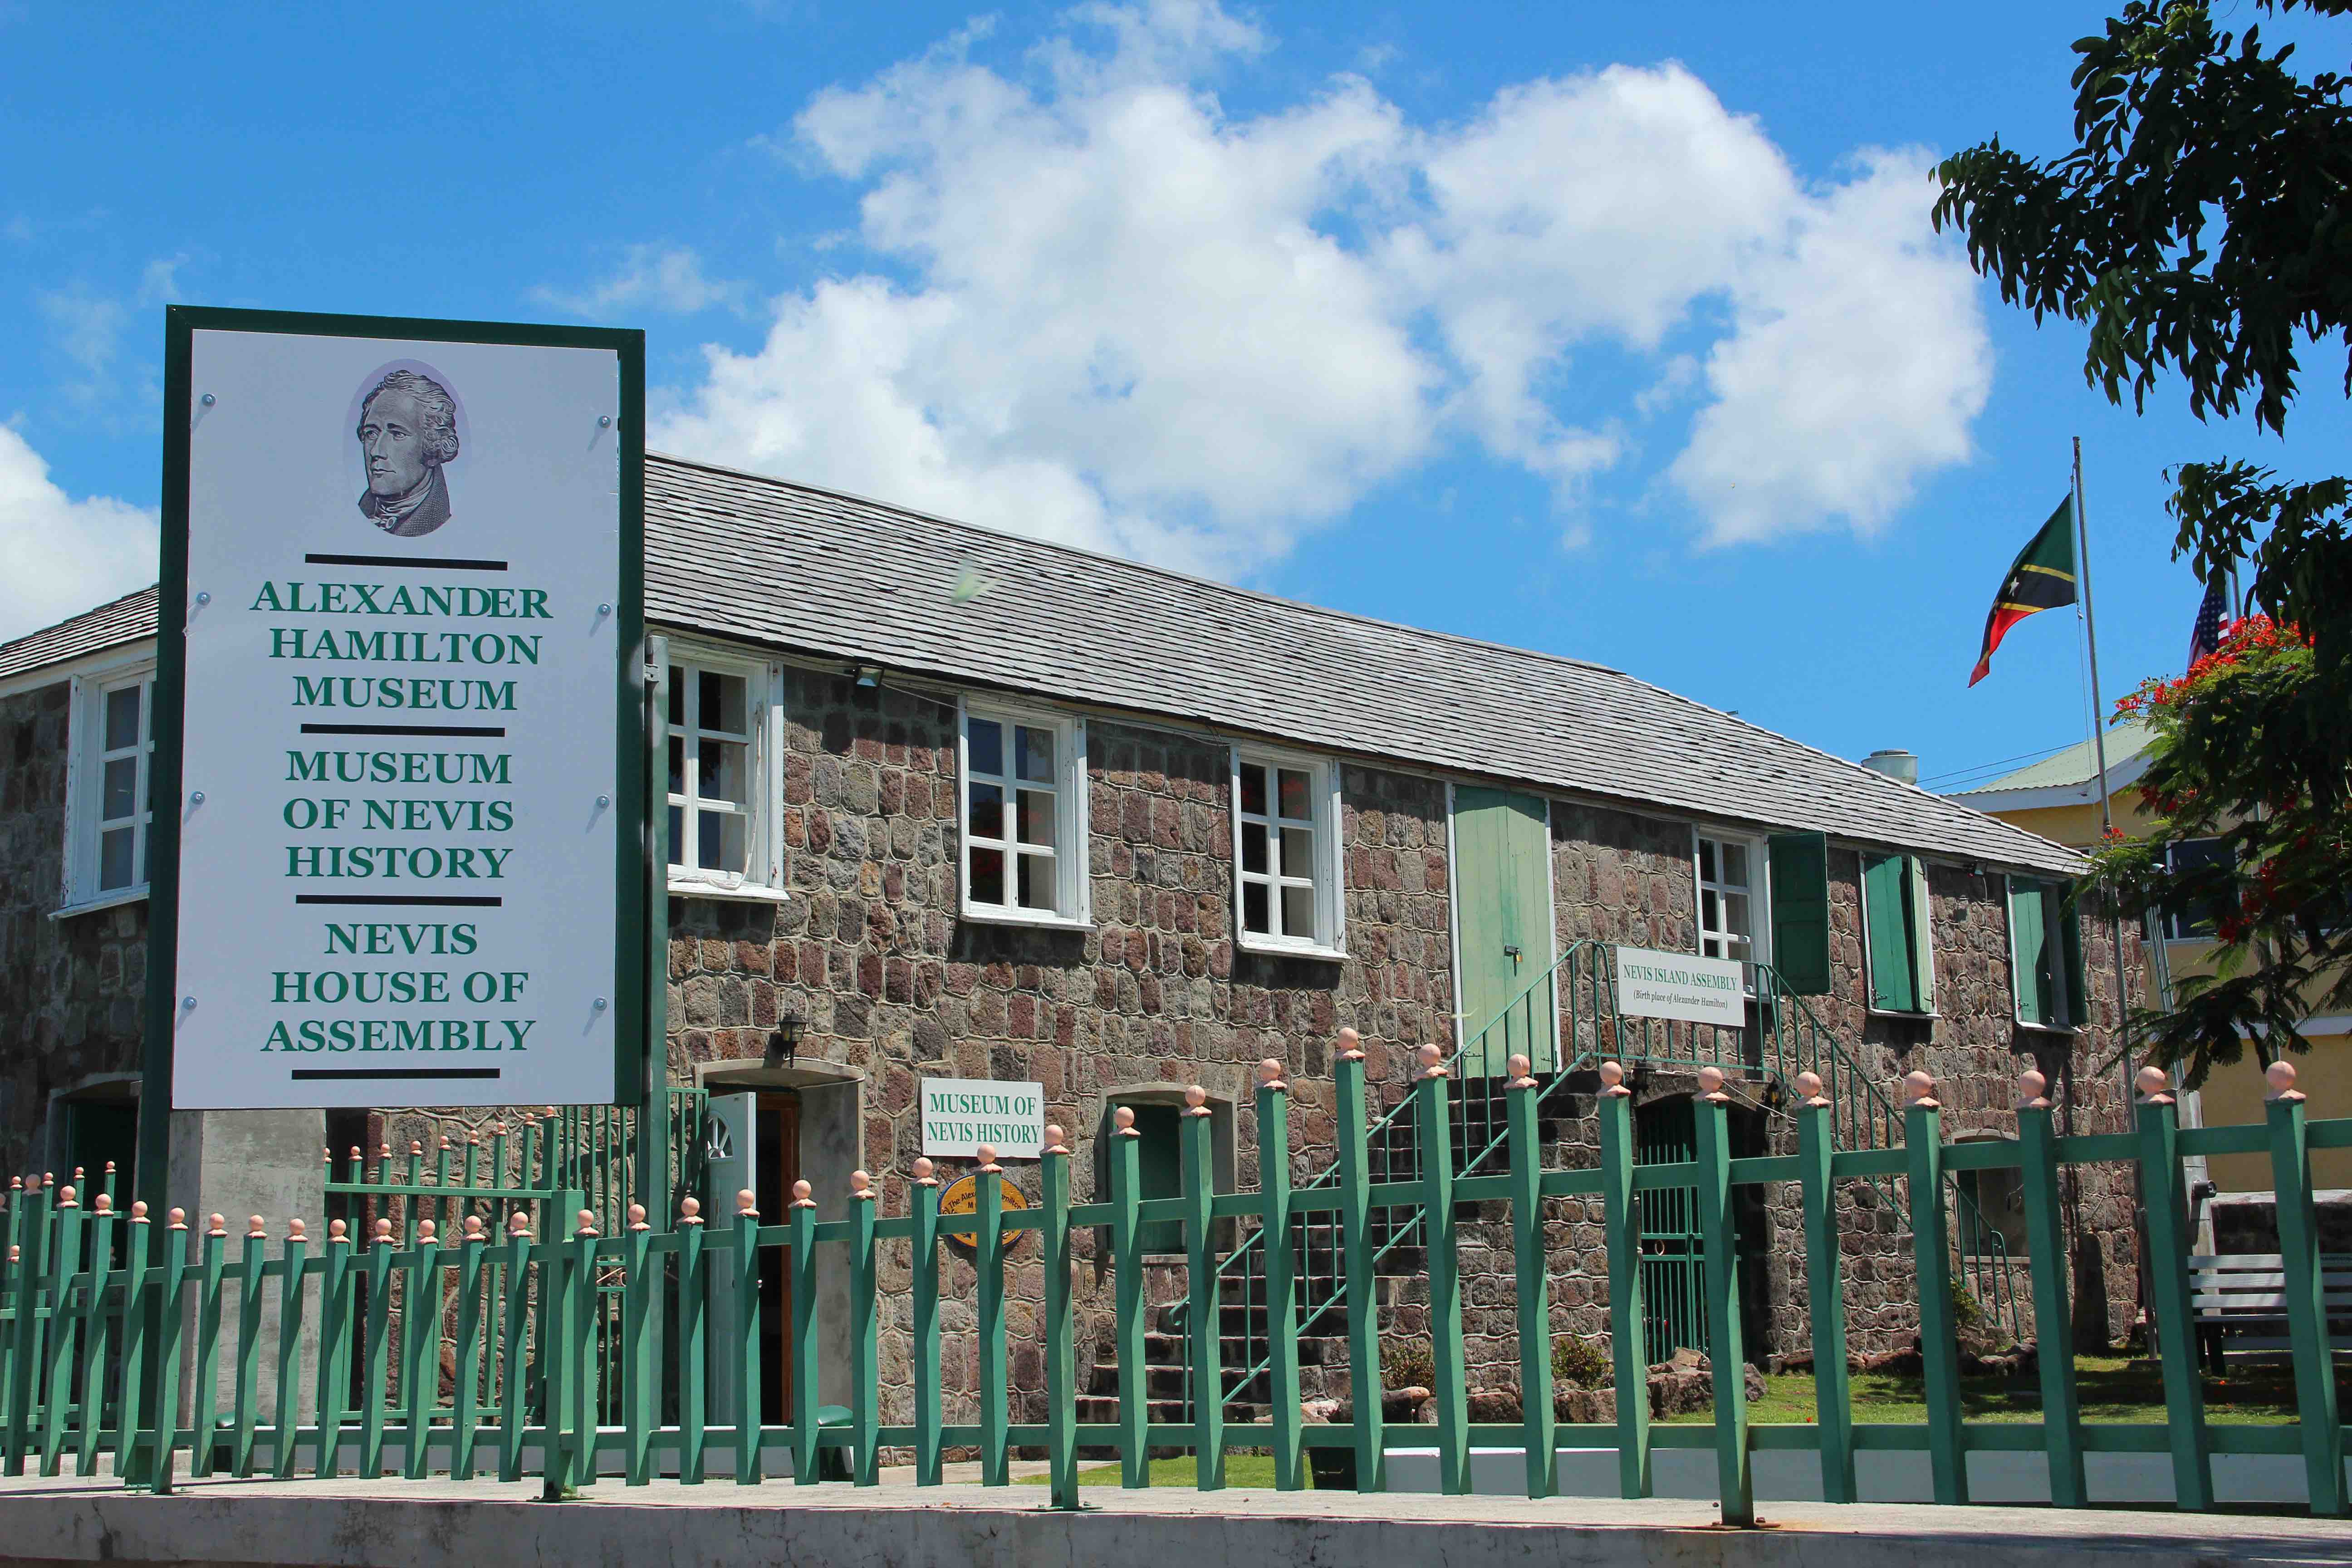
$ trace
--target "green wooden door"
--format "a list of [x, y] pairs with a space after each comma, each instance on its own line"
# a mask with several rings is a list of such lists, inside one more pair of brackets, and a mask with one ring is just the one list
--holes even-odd
[[1463, 787], [1455, 790], [1454, 815], [1454, 881], [1465, 1052], [1463, 1077], [1503, 1077], [1511, 1054], [1525, 1052], [1538, 1072], [1555, 1068], [1558, 1007], [1549, 984], [1539, 984], [1554, 960], [1548, 808], [1542, 799], [1495, 789]]

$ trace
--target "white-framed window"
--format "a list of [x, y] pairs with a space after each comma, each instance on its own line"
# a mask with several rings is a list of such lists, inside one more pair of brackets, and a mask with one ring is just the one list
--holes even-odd
[[1084, 926], [1088, 921], [1086, 736], [1084, 722], [1066, 715], [968, 702], [961, 710], [960, 774], [961, 913], [968, 919], [1027, 924]]
[[2068, 1032], [2079, 1030], [2087, 1020], [2088, 996], [2078, 911], [2069, 907], [2065, 887], [2058, 882], [2012, 875], [2006, 879], [2013, 996], [2017, 1023], [2028, 1028]]
[[153, 668], [151, 663], [74, 679], [71, 699], [66, 870], [63, 903], [68, 910], [126, 901], [146, 895], [148, 843], [152, 815], [150, 783], [152, 750]]
[[1337, 957], [1343, 952], [1343, 905], [1338, 841], [1340, 815], [1335, 766], [1322, 759], [1236, 747], [1234, 751], [1232, 789], [1237, 942], [1246, 950]]
[[781, 752], [781, 669], [766, 661], [672, 642], [668, 673], [667, 795], [670, 892], [686, 896], [781, 898], [784, 883], [778, 822]]
[[1750, 963], [1769, 960], [1766, 904], [1766, 870], [1761, 844], [1751, 838], [1701, 829], [1694, 835], [1700, 955]]

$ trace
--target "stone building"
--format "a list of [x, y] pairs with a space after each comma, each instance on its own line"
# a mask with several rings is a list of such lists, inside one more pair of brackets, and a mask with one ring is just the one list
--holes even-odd
[[[1512, 1050], [1534, 1056], [1551, 1164], [1595, 1159], [1594, 1068], [1636, 1037], [1560, 977], [1604, 973], [1614, 943], [1744, 963], [1747, 1027], [1628, 1025], [1656, 1046], [1634, 1064], [1644, 1157], [1675, 1158], [1699, 1062], [1727, 1066], [1748, 1151], [1794, 1147], [1786, 1105], [1794, 1039], [1888, 1110], [1906, 1071], [1936, 1076], [1952, 1137], [2007, 1134], [2019, 1070], [2043, 1069], [2072, 1131], [2125, 1126], [2121, 1075], [2095, 1069], [2113, 1050], [2115, 958], [2102, 921], [2075, 921], [2056, 896], [2079, 857], [2034, 835], [1603, 667], [1361, 618], [784, 482], [656, 456], [647, 467], [647, 621], [668, 639], [671, 837], [667, 1058], [671, 1083], [721, 1096], [758, 1155], [762, 1211], [805, 1176], [828, 1218], [845, 1204], [851, 1168], [882, 1172], [885, 1212], [903, 1212], [925, 1079], [1032, 1080], [1076, 1141], [1079, 1196], [1105, 1179], [1097, 1149], [1116, 1107], [1137, 1109], [1148, 1192], [1173, 1180], [1174, 1109], [1190, 1083], [1207, 1089], [1223, 1184], [1255, 1184], [1252, 1067], [1273, 1057], [1295, 1085], [1294, 1177], [1311, 1181], [1332, 1161], [1331, 1041], [1359, 1030], [1383, 1106], [1402, 1100], [1416, 1047], [1457, 1048], [1465, 1106], [1490, 1100]], [[0, 647], [0, 1152], [12, 1170], [127, 1161], [143, 973], [142, 756], [155, 598], [150, 591]], [[202, 1206], [316, 1214], [319, 1143], [391, 1140], [487, 1120], [390, 1108], [331, 1128], [315, 1112], [182, 1114], [173, 1178]], [[1850, 1194], [1853, 1347], [1898, 1350], [1916, 1329], [1899, 1183]], [[1805, 1353], [1804, 1282], [1793, 1210], [1759, 1201], [1742, 1216], [1743, 1293], [1754, 1359]], [[2066, 1210], [2085, 1338], [2119, 1335], [2137, 1304], [2128, 1188], [2085, 1182]], [[1481, 1220], [1463, 1231], [1470, 1342], [1482, 1384], [1501, 1386], [1515, 1359], [1507, 1237]], [[1964, 1268], [1999, 1331], [2032, 1331], [1998, 1299], [2023, 1246], [2011, 1193], [1990, 1182], [1958, 1201]], [[1607, 1328], [1600, 1224], [1566, 1202], [1552, 1225], [1555, 1330], [1591, 1338]], [[1423, 1325], [1409, 1245], [1385, 1264], [1385, 1327], [1402, 1343]], [[1024, 1317], [1040, 1295], [1034, 1262], [1016, 1266], [1013, 1384], [1034, 1396], [1044, 1378]], [[1688, 1285], [1672, 1207], [1647, 1215], [1663, 1300]], [[908, 1330], [900, 1296], [884, 1327], [885, 1383], [905, 1398]], [[1108, 1285], [1087, 1241], [1085, 1323], [1107, 1359]], [[1654, 1310], [1654, 1349], [1705, 1339], [1705, 1324], [1670, 1303]], [[971, 1387], [970, 1312], [950, 1311], [948, 1369]], [[1482, 1157], [1491, 1122], [1457, 1128], [1458, 1155]], [[1175, 1290], [1174, 1261], [1153, 1265], [1155, 1299]]]

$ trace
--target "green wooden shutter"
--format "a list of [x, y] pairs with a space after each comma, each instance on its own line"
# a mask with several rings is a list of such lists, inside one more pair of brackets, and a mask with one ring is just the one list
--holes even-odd
[[1924, 863], [1916, 857], [1908, 858], [1908, 903], [1912, 941], [1912, 960], [1916, 1009], [1923, 1013], [1933, 1013], [1937, 1010], [1932, 906]]
[[1861, 861], [1871, 1006], [1883, 1011], [1912, 1012], [1918, 1009], [1914, 973], [1908, 857], [1864, 855]]
[[2044, 886], [2029, 879], [2012, 877], [2008, 879], [2008, 898], [2011, 926], [2013, 992], [2019, 1021], [2034, 1025], [2053, 1025], [2053, 973], [2050, 960]]
[[1785, 988], [1796, 995], [1824, 995], [1832, 990], [1829, 944], [1830, 924], [1826, 837], [1818, 833], [1772, 834], [1768, 841], [1773, 951], [1771, 959]]
[[2065, 994], [2063, 1023], [2077, 1028], [2087, 1027], [2092, 1016], [2081, 934], [2081, 911], [2069, 907], [2064, 890], [2053, 887], [2047, 891], [2049, 922], [2057, 929], [2059, 955], [2064, 977]]

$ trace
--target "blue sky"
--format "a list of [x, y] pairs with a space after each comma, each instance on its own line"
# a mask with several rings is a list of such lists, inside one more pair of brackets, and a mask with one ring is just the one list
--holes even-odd
[[[1362, 613], [1605, 661], [1844, 755], [1907, 745], [1930, 778], [2080, 739], [2084, 708], [2074, 621], [2049, 614], [2013, 631], [1987, 683], [1964, 687], [1990, 596], [2009, 560], [2066, 488], [2069, 437], [2083, 437], [2107, 693], [2180, 663], [2199, 590], [2170, 552], [2161, 468], [2182, 458], [2247, 455], [2301, 477], [2346, 468], [2347, 409], [2324, 363], [2286, 442], [2191, 420], [2168, 387], [2139, 418], [2083, 385], [2079, 334], [2009, 311], [1927, 227], [1929, 161], [1994, 132], [2028, 152], [2063, 145], [2071, 37], [2097, 26], [2103, 5], [1434, 5], [834, 6], [740, 4], [485, 7], [396, 24], [374, 7], [232, 16], [28, 2], [0, 12], [0, 636], [14, 635], [151, 577], [164, 302], [642, 325], [648, 333], [657, 446], [1149, 558]], [[2345, 29], [2301, 19], [2264, 30], [2340, 68]]]

